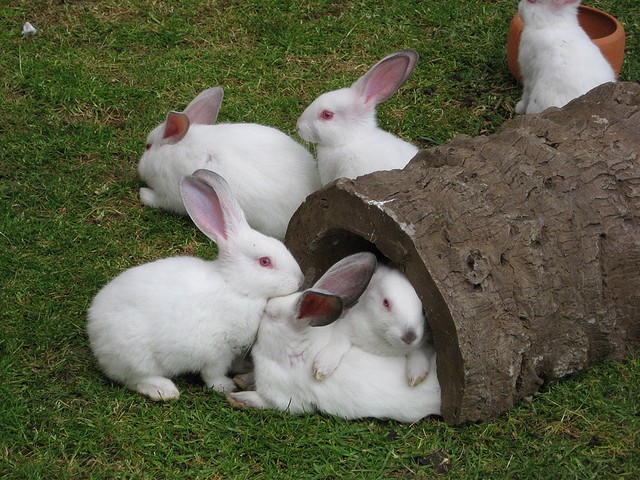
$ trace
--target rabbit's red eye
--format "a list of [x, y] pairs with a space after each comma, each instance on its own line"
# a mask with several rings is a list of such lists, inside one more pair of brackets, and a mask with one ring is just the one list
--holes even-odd
[[383, 301], [383, 307], [388, 310], [390, 310], [390, 303], [388, 299], [386, 298], [384, 298]]
[[271, 259], [268, 257], [261, 257], [258, 261], [260, 266], [266, 268], [270, 268], [272, 264]]
[[147, 143], [145, 148], [147, 149], [145, 150], [149, 150], [150, 149], [152, 145], [149, 143]]
[[330, 120], [333, 118], [334, 114], [332, 111], [327, 110], [323, 110], [321, 114], [321, 118], [324, 120]]

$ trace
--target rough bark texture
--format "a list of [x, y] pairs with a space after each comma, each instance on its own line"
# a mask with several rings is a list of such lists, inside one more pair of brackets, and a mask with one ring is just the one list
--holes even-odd
[[640, 345], [640, 85], [636, 83], [605, 84], [561, 109], [551, 109], [539, 115], [518, 117], [505, 123], [494, 136], [458, 137], [446, 145], [421, 151], [403, 171], [378, 172], [352, 180], [341, 179], [309, 197], [292, 219], [285, 241], [309, 276], [315, 278], [339, 258], [356, 251], [371, 250], [390, 259], [404, 270], [423, 301], [438, 353], [438, 374], [442, 390], [444, 419], [451, 424], [492, 418], [510, 409], [516, 401], [537, 391], [543, 382], [579, 371], [591, 363], [606, 359], [621, 359]]

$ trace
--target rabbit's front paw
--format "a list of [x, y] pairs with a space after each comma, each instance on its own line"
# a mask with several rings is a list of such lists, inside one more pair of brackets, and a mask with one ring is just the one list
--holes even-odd
[[249, 408], [260, 409], [264, 409], [268, 407], [264, 400], [257, 392], [253, 391], [245, 391], [243, 392], [230, 393], [225, 396], [227, 400], [234, 408], [243, 409]]
[[209, 387], [219, 392], [224, 393], [233, 392], [237, 390], [237, 388], [233, 380], [227, 377], [222, 377], [215, 380], [212, 384], [208, 384]]
[[317, 353], [313, 363], [313, 375], [316, 380], [323, 381], [335, 371], [339, 364], [342, 357], [337, 355], [329, 348], [325, 348]]
[[233, 382], [239, 389], [247, 391], [250, 390], [255, 390], [255, 377], [253, 372], [239, 374], [233, 377]]
[[219, 392], [224, 393], [233, 392], [237, 390], [236, 386], [232, 379], [228, 377], [216, 370], [212, 369], [211, 371], [202, 371], [201, 376], [203, 380], [208, 387], [213, 389]]
[[154, 190], [150, 188], [142, 187], [139, 191], [139, 195], [141, 202], [145, 205], [153, 207], [158, 207], [158, 202], [157, 195]]
[[148, 377], [136, 383], [135, 390], [150, 398], [155, 401], [161, 401], [173, 399], [177, 399], [179, 396], [179, 392], [176, 386], [170, 379], [162, 377]]
[[409, 386], [414, 387], [418, 385], [428, 376], [430, 369], [430, 362], [429, 358], [423, 350], [419, 349], [407, 355], [406, 372], [407, 379]]

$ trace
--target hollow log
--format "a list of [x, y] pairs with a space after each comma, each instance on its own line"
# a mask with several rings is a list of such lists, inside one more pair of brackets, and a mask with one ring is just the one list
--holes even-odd
[[640, 83], [622, 83], [602, 85], [564, 107], [508, 120], [493, 136], [459, 137], [445, 145], [420, 151], [403, 170], [376, 172], [353, 180], [339, 179], [309, 197], [292, 218], [285, 241], [309, 277], [316, 278], [339, 258], [366, 249], [388, 258], [405, 272], [422, 299], [436, 345], [438, 376], [442, 388], [443, 418], [450, 424], [494, 418], [511, 408], [517, 401], [537, 391], [544, 382], [577, 372], [592, 363], [606, 359], [622, 359], [640, 344]]

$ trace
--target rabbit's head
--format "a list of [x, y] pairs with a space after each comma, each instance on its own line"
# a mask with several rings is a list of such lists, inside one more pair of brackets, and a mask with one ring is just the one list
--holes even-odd
[[186, 136], [191, 125], [199, 124], [204, 125], [212, 125], [216, 122], [223, 97], [223, 89], [220, 87], [214, 87], [201, 92], [197, 97], [192, 100], [183, 112], [178, 112], [172, 111], [168, 113], [165, 121], [152, 130], [147, 137], [144, 155], [151, 155], [159, 148], [165, 145], [169, 145], [176, 144]]
[[367, 319], [367, 325], [385, 345], [381, 345], [382, 350], [389, 347], [397, 351], [409, 351], [421, 344], [425, 331], [426, 320], [423, 311], [423, 305], [414, 288], [404, 274], [395, 268], [379, 265], [369, 285], [354, 310]]
[[577, 9], [581, 0], [520, 0], [518, 7], [518, 11], [523, 21], [525, 26], [533, 27], [539, 25], [561, 24], [568, 20], [577, 21]]
[[299, 266], [291, 254], [281, 242], [252, 229], [248, 224], [241, 208], [223, 177], [208, 170], [197, 170], [193, 175], [183, 178], [181, 185], [181, 193], [186, 210], [198, 228], [217, 244], [218, 254], [216, 262], [228, 283], [238, 291], [252, 297], [271, 297], [291, 294], [301, 286], [304, 278]]
[[283, 297], [273, 298], [268, 302], [263, 319], [264, 324], [279, 324], [281, 328], [287, 328], [299, 332], [303, 331], [308, 327], [326, 326], [339, 318], [345, 309], [354, 305], [358, 300], [367, 287], [376, 267], [376, 256], [367, 252], [362, 252], [346, 257], [335, 264], [310, 288], [302, 292]]
[[377, 127], [376, 106], [386, 100], [404, 84], [418, 61], [418, 53], [412, 50], [404, 50], [385, 57], [349, 87], [322, 94], [310, 104], [297, 121], [297, 128], [301, 137], [307, 141], [324, 145], [338, 146], [349, 142], [352, 137]]

